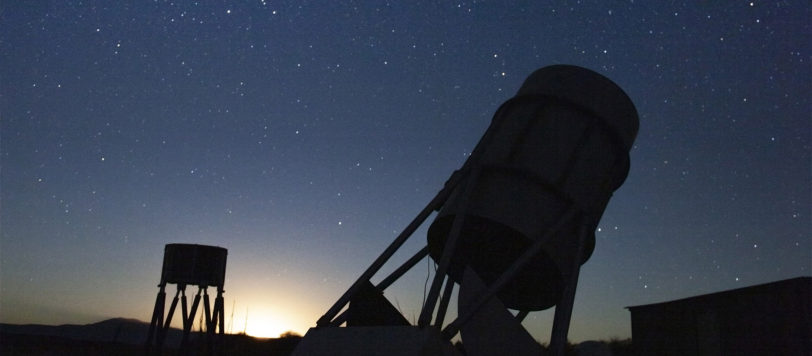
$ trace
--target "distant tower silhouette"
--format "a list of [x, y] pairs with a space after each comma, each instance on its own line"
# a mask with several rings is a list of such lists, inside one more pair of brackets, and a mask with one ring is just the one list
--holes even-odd
[[[161, 278], [157, 297], [146, 343], [147, 354], [162, 354], [162, 348], [173, 317], [174, 312], [180, 298], [182, 310], [183, 335], [178, 354], [185, 354], [195, 315], [202, 295], [205, 321], [209, 354], [214, 354], [214, 336], [224, 334], [224, 312], [223, 299], [227, 249], [221, 247], [190, 244], [166, 244], [165, 249]], [[167, 315], [164, 317], [166, 295], [165, 290], [167, 283], [177, 284], [177, 289]], [[187, 302], [185, 291], [187, 285], [195, 285], [199, 287], [192, 304], [191, 310], [187, 309]], [[216, 287], [217, 291], [214, 304], [212, 308], [207, 290], [209, 286]]]

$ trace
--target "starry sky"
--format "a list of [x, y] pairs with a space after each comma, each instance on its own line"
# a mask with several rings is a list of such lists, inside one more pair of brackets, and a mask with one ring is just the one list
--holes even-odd
[[[229, 250], [225, 290], [226, 330], [270, 337], [289, 329], [303, 334], [428, 202], [468, 156], [500, 104], [514, 95], [527, 75], [543, 65], [566, 64], [585, 66], [610, 78], [627, 92], [640, 113], [640, 130], [632, 150], [630, 175], [610, 202], [597, 231], [597, 249], [582, 270], [569, 337], [574, 341], [631, 336], [628, 306], [659, 302], [810, 274], [812, 266], [812, 161], [810, 146], [810, 5], [804, 1], [477, 1], [467, 2], [392, 1], [57, 1], [3, 1], [0, 12], [0, 321], [10, 323], [89, 323], [112, 317], [150, 319], [165, 243], [192, 243], [222, 246]], [[408, 320], [416, 320], [431, 263], [424, 261], [385, 292]], [[539, 341], [548, 341], [552, 312], [532, 312], [523, 324]], [[425, 224], [373, 282], [425, 244]]]

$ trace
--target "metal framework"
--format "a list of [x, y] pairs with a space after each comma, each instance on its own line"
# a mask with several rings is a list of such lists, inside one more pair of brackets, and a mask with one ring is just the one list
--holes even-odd
[[[429, 254], [438, 265], [417, 323], [418, 328], [439, 330], [443, 339], [450, 341], [481, 310], [498, 295], [506, 307], [520, 310], [514, 318], [520, 322], [532, 310], [556, 307], [550, 339], [550, 350], [553, 355], [563, 356], [581, 264], [589, 257], [594, 246], [594, 231], [612, 194], [624, 181], [629, 169], [628, 154], [638, 130], [637, 110], [626, 94], [609, 79], [583, 68], [562, 65], [543, 68], [529, 76], [516, 96], [506, 102], [498, 109], [490, 126], [461, 169], [454, 172], [438, 193], [317, 322], [317, 328], [338, 327], [347, 321], [354, 297], [370, 285], [370, 280], [434, 211], [438, 211], [437, 229], [433, 235], [430, 228], [428, 243], [375, 287], [381, 292]], [[448, 306], [455, 283], [463, 283], [459, 272], [460, 266], [481, 268], [488, 280], [453, 320], [444, 326]], [[511, 238], [502, 225], [521, 235], [522, 242], [511, 245], [508, 256], [477, 252], [477, 239]], [[511, 284], [522, 283], [535, 288], [533, 296], [519, 296]], [[549, 282], [546, 275], [524, 275], [525, 271], [537, 271], [538, 267], [557, 275]], [[482, 219], [494, 224], [482, 227]], [[466, 225], [466, 217], [473, 220]], [[549, 157], [551, 166], [545, 166]]]
[[[570, 279], [566, 283], [564, 292], [556, 307], [550, 345], [553, 355], [563, 355], [566, 343], [583, 250], [589, 232], [586, 218], [571, 202], [567, 211], [558, 218], [556, 224], [535, 240], [531, 246], [502, 273], [466, 314], [459, 315], [444, 328], [442, 327], [454, 284], [448, 274], [450, 263], [464, 223], [465, 214], [456, 214], [427, 297], [418, 320], [418, 327], [434, 327], [442, 330], [442, 335], [449, 341], [459, 332], [461, 327], [486, 303], [498, 293], [535, 256], [541, 251], [543, 245], [565, 225], [579, 224], [578, 251], [571, 267]], [[346, 321], [346, 313], [339, 314], [347, 305], [352, 298], [380, 269], [426, 220], [434, 211], [438, 211], [446, 202], [454, 189], [463, 184], [462, 210], [465, 211], [467, 203], [479, 177], [483, 171], [506, 168], [502, 167], [482, 165], [475, 160], [469, 160], [460, 170], [456, 170], [438, 193], [401, 233], [317, 322], [317, 327], [337, 327]], [[429, 253], [426, 245], [376, 286], [380, 291], [384, 290], [424, 258]], [[490, 144], [494, 130], [489, 129], [477, 147], [483, 148]], [[527, 316], [528, 311], [522, 311], [516, 316], [520, 320]], [[439, 290], [445, 285], [441, 299]], [[546, 182], [539, 181], [540, 185], [550, 185]], [[516, 100], [512, 99], [503, 106]], [[441, 301], [437, 307], [438, 297]]]
[[[224, 312], [224, 290], [225, 258], [226, 250], [218, 247], [198, 245], [170, 244], [166, 248], [162, 275], [145, 346], [147, 355], [162, 355], [168, 332], [179, 301], [181, 305], [182, 337], [178, 351], [179, 355], [189, 354], [189, 340], [196, 314], [202, 302], [202, 316], [205, 324], [206, 348], [208, 354], [212, 355], [221, 353], [221, 338], [225, 331]], [[176, 283], [176, 291], [166, 315], [164, 314], [166, 301], [166, 288], [169, 283]], [[194, 285], [198, 288], [189, 310], [186, 294], [187, 285]], [[191, 259], [191, 261], [173, 260], [172, 252], [181, 252], [183, 257]], [[217, 289], [212, 306], [208, 290], [210, 286]], [[205, 253], [213, 253], [222, 259], [209, 260]], [[182, 263], [182, 267], [179, 271], [171, 269]]]
[[[476, 303], [474, 308], [464, 315], [459, 315], [444, 328], [442, 327], [454, 284], [447, 274], [454, 245], [459, 237], [464, 215], [460, 214], [455, 217], [454, 226], [439, 264], [426, 301], [421, 311], [417, 326], [440, 328], [444, 337], [450, 341], [479, 308], [492, 298], [540, 251], [543, 244], [563, 226], [577, 218], [577, 209], [571, 208], [558, 219], [558, 223], [537, 240], [492, 284]], [[356, 281], [317, 322], [318, 327], [337, 327], [346, 321], [345, 313], [339, 313], [366, 282], [368, 282], [427, 218], [433, 211], [439, 209], [462, 178], [471, 171], [457, 171], [437, 195]], [[589, 230], [583, 225], [579, 234], [579, 255], [573, 261], [572, 271], [563, 296], [556, 306], [550, 345], [553, 355], [562, 355], [565, 348], [580, 267], [581, 254]], [[425, 246], [399, 267], [376, 286], [380, 291], [384, 290], [429, 254]], [[439, 306], [437, 307], [440, 288], [445, 286]], [[521, 311], [517, 318], [522, 319], [527, 315], [527, 311]]]

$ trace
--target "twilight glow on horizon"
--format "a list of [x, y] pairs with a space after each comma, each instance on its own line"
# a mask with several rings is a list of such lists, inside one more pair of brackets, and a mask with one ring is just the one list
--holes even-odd
[[[631, 337], [628, 306], [659, 302], [807, 275], [812, 268], [812, 142], [810, 4], [796, 1], [651, 2], [631, 1], [302, 2], [261, 0], [231, 3], [203, 1], [144, 1], [131, 4], [68, 0], [0, 3], [0, 251], [0, 323], [86, 324], [117, 316], [150, 321], [166, 243], [192, 243], [228, 248], [224, 302], [227, 331], [271, 338], [288, 331], [304, 334], [443, 186], [444, 182], [467, 158], [501, 103], [513, 96], [527, 75], [539, 67], [569, 63], [595, 70], [618, 84], [634, 102], [641, 119], [627, 180], [613, 196], [597, 230], [595, 252], [581, 271], [569, 335], [572, 341]], [[415, 322], [433, 265], [425, 260], [384, 293], [408, 320]], [[426, 223], [373, 281], [379, 280], [426, 243]], [[532, 312], [522, 323], [539, 341], [547, 342], [553, 312]]]

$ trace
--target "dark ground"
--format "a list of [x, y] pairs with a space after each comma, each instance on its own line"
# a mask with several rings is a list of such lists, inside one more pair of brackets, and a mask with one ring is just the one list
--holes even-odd
[[[149, 325], [138, 320], [115, 318], [92, 324], [82, 325], [63, 325], [57, 326], [0, 324], [0, 355], [137, 355], [142, 356], [146, 354], [145, 343]], [[280, 356], [289, 355], [298, 343], [300, 336], [290, 334], [280, 338], [256, 338], [241, 334], [227, 334], [222, 336], [220, 347], [222, 351], [221, 355], [247, 355]], [[187, 355], [204, 355], [211, 354], [205, 335], [198, 333], [191, 333]], [[165, 347], [160, 355], [176, 355], [182, 332], [177, 329], [170, 329], [167, 333]]]
[[[134, 355], [143, 356], [147, 354], [144, 343], [149, 325], [136, 320], [122, 319], [111, 319], [99, 323], [84, 325], [66, 325], [56, 326], [0, 324], [0, 355], [32, 355], [36, 356], [53, 355], [120, 355], [125, 356]], [[268, 339], [251, 337], [243, 334], [228, 334], [223, 336], [221, 343], [221, 352], [211, 352], [204, 336], [198, 333], [193, 333], [186, 355], [242, 355], [283, 356], [291, 354], [301, 339], [299, 335], [287, 334], [282, 337]], [[601, 341], [609, 346], [614, 356], [633, 356], [631, 339], [619, 340]], [[177, 355], [181, 331], [172, 328], [167, 335], [166, 346], [161, 353], [155, 352], [151, 355]], [[566, 355], [577, 355], [574, 345], [568, 345]], [[458, 349], [464, 353], [464, 348], [457, 344]]]
[[[0, 333], [0, 355], [36, 355], [40, 356], [49, 355], [120, 355], [124, 356], [135, 355], [142, 356], [146, 354], [145, 345], [137, 345], [118, 342], [110, 342], [79, 340], [64, 337], [41, 335], [29, 335]], [[298, 336], [275, 339], [260, 339], [242, 335], [226, 335], [224, 338], [222, 355], [246, 355], [281, 356], [291, 354], [300, 339]], [[210, 354], [202, 341], [190, 345], [188, 355], [203, 355]], [[176, 355], [178, 350], [174, 348], [165, 348], [160, 355]]]

